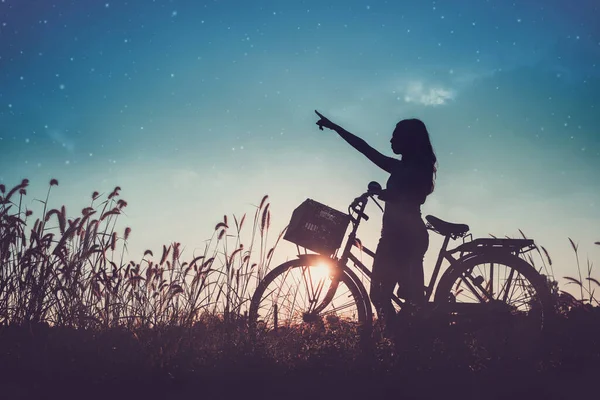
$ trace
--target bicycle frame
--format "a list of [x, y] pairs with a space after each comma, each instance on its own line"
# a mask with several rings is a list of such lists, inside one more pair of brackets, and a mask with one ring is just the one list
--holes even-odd
[[[355, 266], [371, 280], [371, 272], [351, 251], [353, 247], [357, 247], [371, 257], [375, 259], [375, 252], [360, 244], [360, 239], [355, 235], [362, 219], [368, 220], [369, 218], [364, 211], [366, 207], [368, 199], [373, 195], [367, 192], [356, 198], [349, 208], [357, 213], [357, 217], [350, 216], [352, 224], [352, 229], [349, 234], [338, 262], [342, 266], [347, 265], [348, 261], [352, 261]], [[444, 236], [444, 242], [441, 248], [429, 282], [425, 288], [425, 300], [429, 301], [439, 274], [443, 261], [447, 259], [451, 266], [457, 260], [450, 254], [454, 251], [446, 249], [450, 240], [450, 236]], [[402, 301], [394, 294], [392, 294], [392, 301], [401, 307]], [[427, 230], [432, 230], [428, 226]]]
[[[366, 200], [361, 207], [358, 217], [353, 218], [353, 228], [349, 235], [345, 246], [339, 261], [341, 265], [346, 265], [349, 260], [364, 274], [370, 279], [371, 277], [371, 272], [351, 251], [352, 247], [356, 247], [374, 259], [376, 253], [365, 246], [361, 244], [359, 246], [359, 240], [356, 235], [361, 219], [365, 217], [364, 210], [366, 206]], [[451, 255], [452, 251], [447, 249], [450, 240], [450, 236], [445, 236], [444, 241], [438, 255], [435, 266], [428, 283], [425, 287], [425, 295], [426, 301], [429, 301], [438, 278], [443, 260], [447, 260], [451, 265], [457, 260]], [[393, 293], [392, 300], [398, 305], [402, 305], [400, 299]]]
[[[431, 303], [431, 297], [439, 276], [442, 262], [446, 259], [450, 264], [447, 271], [469, 258], [477, 256], [485, 252], [498, 250], [518, 253], [524, 248], [530, 249], [535, 247], [532, 240], [516, 239], [477, 239], [460, 245], [452, 249], [448, 249], [449, 240], [469, 236], [464, 234], [458, 235], [451, 233], [444, 234], [436, 230], [429, 222], [426, 228], [444, 236], [444, 240], [438, 254], [437, 260], [429, 281], [425, 288], [425, 296], [426, 302]], [[337, 268], [346, 269], [346, 272], [363, 293], [367, 292], [355, 273], [348, 266], [348, 261], [352, 261], [355, 266], [370, 279], [372, 275], [371, 271], [351, 252], [352, 248], [356, 247], [370, 256], [375, 258], [375, 252], [362, 245], [356, 234], [362, 219], [368, 220], [369, 218], [364, 212], [369, 198], [376, 194], [368, 191], [355, 199], [349, 207], [349, 214], [352, 224], [352, 229], [347, 238], [340, 257], [330, 257], [335, 261]], [[337, 289], [337, 282], [334, 282], [322, 302], [313, 312], [317, 313], [331, 301]], [[393, 293], [391, 298], [399, 307], [404, 303]], [[457, 259], [451, 255], [457, 252], [461, 255]], [[355, 211], [355, 217], [350, 211]]]
[[[349, 212], [353, 227], [349, 234], [341, 255], [338, 261], [339, 265], [346, 266], [349, 260], [363, 273], [368, 277], [370, 282], [371, 272], [351, 251], [352, 247], [356, 247], [374, 259], [375, 252], [362, 245], [356, 235], [358, 228], [362, 219], [368, 220], [369, 217], [364, 213], [368, 198], [373, 196], [367, 192], [355, 199], [355, 200], [349, 208], [356, 212], [357, 216], [353, 217]], [[428, 303], [433, 293], [434, 288], [440, 273], [441, 265], [445, 259], [450, 263], [449, 269], [459, 260], [451, 255], [457, 251], [458, 247], [454, 249], [448, 249], [448, 245], [452, 235], [441, 235], [445, 238], [439, 251], [435, 266], [428, 283], [425, 287], [425, 298]], [[392, 301], [400, 306], [404, 303], [394, 294], [392, 294]], [[433, 231], [432, 227], [428, 224], [426, 229]]]

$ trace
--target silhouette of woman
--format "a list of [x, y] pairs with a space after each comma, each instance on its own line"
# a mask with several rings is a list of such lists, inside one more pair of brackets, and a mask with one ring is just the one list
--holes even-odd
[[435, 179], [437, 160], [431, 144], [428, 131], [424, 123], [417, 119], [404, 119], [397, 123], [390, 142], [392, 151], [396, 154], [401, 155], [401, 159], [385, 156], [370, 146], [363, 140], [335, 124], [315, 110], [320, 119], [317, 124], [321, 130], [325, 127], [335, 131], [348, 143], [363, 154], [376, 165], [391, 174], [385, 188], [379, 198], [385, 201], [381, 235], [373, 263], [370, 294], [379, 316], [384, 322], [395, 314], [391, 299], [395, 284], [399, 283], [398, 297], [403, 298], [410, 308], [419, 307], [425, 302], [424, 289], [423, 258], [429, 244], [428, 232], [421, 216], [421, 207], [427, 196], [433, 192]]

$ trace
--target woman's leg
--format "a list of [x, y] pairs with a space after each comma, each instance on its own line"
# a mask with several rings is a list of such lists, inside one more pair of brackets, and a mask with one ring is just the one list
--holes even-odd
[[425, 285], [424, 284], [423, 258], [416, 255], [414, 257], [406, 261], [406, 266], [402, 266], [409, 271], [406, 275], [405, 292], [404, 290], [405, 299], [414, 305], [421, 305], [425, 302], [424, 289]]
[[424, 304], [426, 300], [424, 294], [424, 271], [423, 264], [424, 256], [428, 248], [429, 240], [427, 229], [424, 224], [416, 224], [411, 231], [409, 237], [405, 237], [400, 251], [398, 251], [397, 263], [399, 282], [398, 297], [403, 298], [414, 305], [420, 305]]
[[372, 301], [375, 306], [379, 319], [383, 320], [384, 324], [395, 315], [395, 311], [391, 299], [395, 285], [397, 281], [395, 264], [397, 255], [394, 249], [395, 242], [388, 237], [381, 236], [377, 247], [373, 264], [371, 277], [370, 296]]
[[382, 235], [378, 244], [373, 264], [371, 280], [370, 296], [376, 308], [379, 318], [385, 322], [396, 314], [391, 300], [394, 287], [399, 283], [398, 297], [402, 298], [414, 305], [421, 305], [425, 302], [424, 289], [423, 259], [429, 244], [428, 231], [420, 218], [413, 226], [405, 226], [405, 230]]

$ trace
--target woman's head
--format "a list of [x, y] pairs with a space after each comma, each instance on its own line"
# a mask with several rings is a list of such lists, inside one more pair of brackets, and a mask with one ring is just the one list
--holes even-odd
[[[432, 167], [433, 175], [436, 171], [436, 165], [437, 159], [431, 143], [428, 131], [424, 123], [418, 119], [404, 119], [396, 124], [391, 141], [391, 146], [394, 153], [402, 155], [402, 159], [411, 162], [417, 162], [424, 163]], [[433, 189], [433, 179], [432, 181], [432, 191]]]
[[392, 136], [391, 143], [392, 149], [395, 154], [402, 154], [404, 158], [418, 159], [428, 158], [433, 155], [433, 151], [427, 129], [424, 123], [418, 119], [405, 119], [398, 122]]

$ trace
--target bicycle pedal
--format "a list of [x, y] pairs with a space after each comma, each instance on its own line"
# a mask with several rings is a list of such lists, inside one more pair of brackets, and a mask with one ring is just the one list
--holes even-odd
[[474, 278], [473, 279], [473, 283], [478, 286], [482, 284], [484, 282], [484, 278], [482, 276], [478, 276]]

